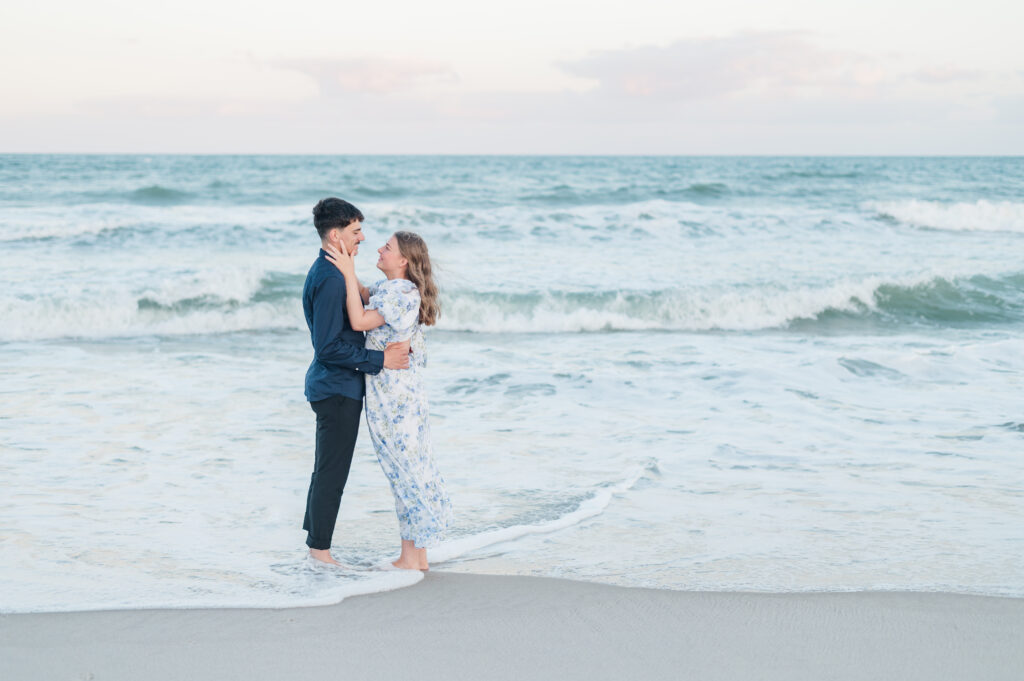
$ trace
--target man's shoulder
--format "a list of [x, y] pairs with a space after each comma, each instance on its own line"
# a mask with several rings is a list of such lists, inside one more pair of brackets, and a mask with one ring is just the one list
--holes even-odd
[[330, 280], [332, 284], [339, 283], [344, 287], [344, 277], [334, 266], [323, 258], [318, 258], [311, 266], [306, 279], [306, 287], [318, 287]]

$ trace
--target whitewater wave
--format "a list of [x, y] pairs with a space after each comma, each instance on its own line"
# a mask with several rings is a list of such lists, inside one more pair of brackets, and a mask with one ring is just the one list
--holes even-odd
[[[450, 290], [443, 293], [439, 330], [488, 333], [565, 333], [619, 331], [746, 331], [790, 329], [811, 333], [853, 329], [889, 329], [914, 326], [960, 327], [1024, 322], [1024, 272], [998, 276], [979, 275], [959, 277], [927, 275], [897, 279], [879, 277], [843, 281], [824, 286], [797, 287], [738, 285], [725, 289], [676, 288], [650, 291], [524, 292]], [[0, 341], [73, 337], [80, 338], [128, 337], [143, 335], [195, 335], [264, 330], [300, 330], [305, 328], [300, 299], [304, 274], [289, 272], [266, 272], [256, 267], [219, 269], [176, 277], [142, 291], [74, 290], [61, 294], [0, 297]]]
[[45, 585], [34, 585], [34, 589], [8, 590], [17, 595], [0, 605], [0, 615], [37, 613], [155, 609], [189, 609], [206, 608], [229, 609], [316, 607], [336, 604], [350, 597], [392, 591], [412, 586], [423, 579], [423, 573], [416, 571], [373, 571], [336, 568], [317, 563], [303, 549], [287, 562], [249, 567], [249, 583], [264, 587], [257, 590], [246, 587], [246, 580], [239, 580], [240, 567], [203, 569], [204, 576], [214, 582], [215, 588], [197, 589], [190, 581], [184, 590], [174, 589], [181, 584], [165, 577], [156, 583], [146, 583], [137, 574], [121, 573], [131, 586], [115, 580], [120, 564], [105, 566], [90, 584], [90, 593], [82, 589], [60, 593], [57, 589], [46, 590]]
[[549, 533], [577, 525], [586, 520], [602, 513], [614, 497], [631, 489], [644, 477], [657, 472], [657, 463], [652, 459], [645, 464], [632, 470], [618, 483], [599, 488], [592, 495], [580, 502], [575, 509], [563, 515], [541, 523], [517, 525], [490, 530], [450, 540], [431, 550], [431, 559], [435, 564], [454, 560], [483, 548], [516, 540], [529, 535]]
[[983, 231], [1024, 233], [1024, 203], [1006, 201], [992, 202], [983, 199], [973, 203], [967, 202], [953, 203], [912, 199], [899, 201], [877, 202], [868, 204], [869, 208], [877, 211], [880, 215], [919, 227], [955, 231]]
[[167, 279], [162, 284], [139, 291], [96, 288], [84, 290], [71, 287], [64, 293], [0, 297], [0, 341], [18, 341], [60, 338], [111, 338], [153, 335], [166, 336], [213, 334], [244, 331], [306, 328], [299, 299], [304, 275], [276, 272], [266, 273], [255, 267], [216, 269]]
[[814, 331], [806, 322], [827, 326], [860, 321], [876, 326], [896, 326], [904, 324], [965, 325], [1024, 321], [1024, 274], [995, 278], [976, 276], [963, 279], [925, 276], [898, 281], [875, 277], [818, 287], [807, 286], [796, 288], [747, 287], [720, 291], [677, 289], [649, 292], [620, 292], [577, 293], [555, 292], [525, 294], [461, 292], [448, 298], [439, 328], [457, 331], [488, 332], [529, 332], [536, 333], [653, 330], [676, 331], [751, 331], [800, 326], [801, 330]]
[[[135, 579], [130, 590], [109, 577], [116, 570], [103, 564], [89, 594], [79, 590], [62, 593], [43, 583], [30, 590], [23, 589], [3, 604], [0, 614], [155, 608], [177, 609], [190, 608], [307, 607], [334, 604], [352, 596], [395, 590], [413, 585], [424, 577], [419, 571], [393, 571], [387, 561], [380, 562], [380, 556], [342, 550], [335, 553], [344, 566], [337, 569], [315, 562], [304, 549], [280, 562], [269, 564], [259, 563], [241, 571], [237, 566], [211, 566], [202, 571], [214, 582], [213, 588], [196, 590], [186, 574], [185, 590], [179, 588], [183, 582], [164, 579], [152, 584]], [[533, 535], [550, 533], [575, 526], [604, 512], [615, 496], [628, 492], [643, 478], [659, 475], [656, 459], [651, 458], [626, 471], [622, 479], [598, 486], [565, 512], [537, 523], [491, 528], [451, 539], [430, 551], [431, 562], [436, 566], [473, 554], [478, 551]], [[94, 565], [86, 565], [84, 570], [98, 570]]]
[[0, 242], [41, 241], [56, 239], [78, 239], [92, 237], [105, 233], [113, 234], [125, 229], [138, 228], [138, 221], [117, 217], [100, 217], [86, 222], [78, 221], [74, 224], [69, 224], [66, 216], [62, 215], [51, 219], [38, 219], [12, 224], [0, 225]]
[[6, 324], [0, 334], [0, 341], [18, 341], [69, 338], [93, 339], [150, 336], [202, 335], [246, 331], [306, 328], [300, 309], [293, 305], [260, 303], [226, 309], [214, 299], [206, 298], [167, 308], [148, 305], [138, 299], [86, 302], [40, 300], [28, 301], [4, 301], [0, 306]]

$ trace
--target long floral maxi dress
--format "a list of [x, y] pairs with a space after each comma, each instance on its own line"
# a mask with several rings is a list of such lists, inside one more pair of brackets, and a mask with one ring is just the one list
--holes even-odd
[[452, 511], [444, 480], [434, 461], [428, 425], [428, 409], [422, 375], [426, 362], [425, 344], [419, 321], [420, 294], [414, 283], [404, 279], [386, 279], [371, 285], [368, 309], [375, 309], [385, 319], [385, 324], [366, 333], [366, 348], [383, 351], [388, 343], [410, 340], [410, 368], [403, 370], [382, 369], [379, 374], [366, 376], [365, 412], [369, 431], [379, 461], [393, 491], [402, 539], [412, 540], [417, 548], [431, 547], [441, 541], [452, 520]]

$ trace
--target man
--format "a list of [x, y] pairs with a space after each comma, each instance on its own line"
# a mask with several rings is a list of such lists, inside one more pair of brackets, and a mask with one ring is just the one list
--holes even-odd
[[388, 345], [383, 352], [364, 349], [364, 334], [351, 328], [346, 309], [346, 287], [344, 278], [334, 265], [326, 259], [325, 249], [329, 244], [340, 250], [342, 242], [353, 257], [357, 254], [359, 243], [365, 239], [362, 230], [363, 215], [354, 205], [337, 198], [326, 198], [313, 208], [314, 224], [322, 241], [319, 256], [310, 269], [303, 290], [303, 306], [314, 350], [314, 357], [305, 377], [305, 395], [316, 415], [316, 444], [314, 469], [308, 493], [304, 524], [311, 556], [316, 560], [337, 565], [329, 551], [344, 488], [349, 472], [358, 431], [364, 393], [364, 373], [377, 374], [382, 368], [405, 369], [409, 366], [408, 343]]

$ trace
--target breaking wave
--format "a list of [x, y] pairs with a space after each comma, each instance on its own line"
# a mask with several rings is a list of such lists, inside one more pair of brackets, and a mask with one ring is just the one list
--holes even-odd
[[[648, 291], [522, 292], [456, 290], [443, 292], [443, 313], [439, 330], [490, 333], [564, 333], [643, 330], [656, 331], [746, 331], [789, 329], [810, 333], [826, 333], [848, 329], [897, 329], [909, 326], [960, 327], [1024, 323], [1024, 272], [1000, 276], [924, 277], [902, 281], [873, 278], [835, 283], [827, 286], [781, 287], [735, 286], [723, 290], [678, 288]], [[300, 299], [303, 274], [253, 270], [220, 271], [168, 281], [160, 287], [138, 292], [98, 291], [63, 295], [0, 297], [0, 314], [4, 320], [0, 341], [71, 337], [99, 338], [129, 336], [214, 334], [240, 331], [305, 328]]]
[[955, 231], [1024, 232], [1024, 203], [1006, 201], [992, 202], [983, 199], [973, 203], [967, 202], [953, 203], [912, 199], [908, 200], [871, 203], [869, 207], [877, 211], [882, 216], [919, 227]]
[[305, 324], [299, 299], [304, 275], [243, 269], [216, 271], [170, 279], [159, 286], [140, 291], [99, 289], [33, 296], [0, 297], [0, 316], [4, 321], [0, 334], [0, 341], [14, 341], [59, 338], [111, 338], [153, 335], [198, 335], [241, 331], [304, 328]]
[[582, 332], [631, 330], [700, 331], [724, 330], [741, 331], [794, 328], [804, 331], [826, 331], [855, 324], [881, 328], [909, 325], [962, 326], [1024, 322], [1024, 273], [998, 278], [982, 276], [955, 278], [932, 277], [915, 281], [897, 282], [876, 278], [834, 284], [829, 286], [780, 289], [749, 287], [718, 291], [675, 289], [647, 292], [608, 291], [595, 293], [548, 292], [523, 294], [462, 292], [448, 299], [440, 328], [480, 332]]

